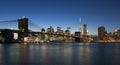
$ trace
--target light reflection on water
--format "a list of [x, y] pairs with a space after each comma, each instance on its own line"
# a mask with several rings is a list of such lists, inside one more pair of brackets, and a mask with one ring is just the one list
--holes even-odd
[[0, 65], [118, 65], [120, 64], [119, 59], [120, 61], [120, 43], [53, 43], [31, 44], [26, 44], [20, 43], [22, 44], [0, 44]]

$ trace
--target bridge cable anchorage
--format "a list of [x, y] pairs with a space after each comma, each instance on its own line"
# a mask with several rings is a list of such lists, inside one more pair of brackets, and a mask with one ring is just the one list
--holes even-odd
[[41, 29], [41, 27], [36, 24], [34, 24], [30, 19], [29, 21], [29, 25], [32, 27], [39, 29]]
[[0, 21], [0, 23], [12, 22], [18, 22], [18, 20], [11, 20], [7, 21]]

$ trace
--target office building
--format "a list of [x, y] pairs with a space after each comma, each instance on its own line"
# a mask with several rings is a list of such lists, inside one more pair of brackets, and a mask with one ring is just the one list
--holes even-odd
[[84, 30], [83, 28], [84, 32], [83, 30], [83, 35], [86, 36], [88, 35], [87, 24], [84, 24]]
[[106, 30], [105, 32], [105, 27], [104, 26], [100, 26], [99, 28], [98, 26], [98, 38], [99, 40], [103, 40], [105, 36]]

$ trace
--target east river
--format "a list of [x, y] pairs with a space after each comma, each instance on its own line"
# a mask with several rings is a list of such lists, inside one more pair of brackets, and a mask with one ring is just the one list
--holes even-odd
[[120, 43], [42, 43], [34, 44], [36, 43], [30, 44], [31, 43], [26, 44], [22, 43], [17, 43], [13, 44], [0, 44], [0, 65], [120, 65]]

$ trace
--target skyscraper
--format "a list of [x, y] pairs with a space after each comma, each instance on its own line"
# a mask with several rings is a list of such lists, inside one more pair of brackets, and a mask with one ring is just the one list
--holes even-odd
[[88, 35], [87, 24], [84, 24], [84, 28], [83, 35], [86, 35], [84, 36]]
[[80, 17], [79, 29], [78, 28], [79, 32], [83, 33], [82, 32], [82, 26], [81, 19]]
[[51, 25], [50, 28], [47, 29], [47, 32], [50, 33], [54, 33], [54, 29]]
[[99, 28], [98, 26], [98, 38], [99, 40], [103, 40], [103, 39], [105, 35], [105, 27], [104, 26], [100, 26]]

